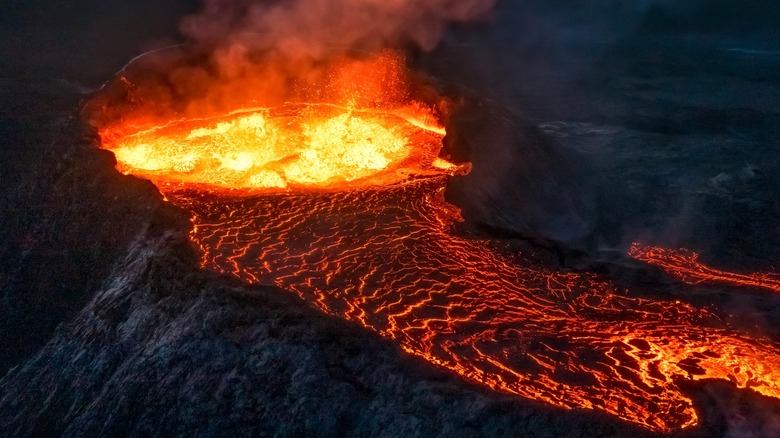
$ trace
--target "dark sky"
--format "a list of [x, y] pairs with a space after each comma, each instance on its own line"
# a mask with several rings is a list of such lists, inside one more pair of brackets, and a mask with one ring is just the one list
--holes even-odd
[[0, 14], [0, 38], [3, 42], [0, 48], [0, 76], [62, 77], [73, 81], [100, 82], [138, 53], [169, 44], [177, 38], [177, 24], [180, 18], [197, 8], [197, 0], [149, 0], [127, 1], [78, 0], [67, 2], [58, 2], [10, 0], [2, 3]]
[[[127, 1], [75, 0], [68, 2], [5, 0], [0, 7], [0, 76], [63, 76], [73, 81], [99, 82], [135, 55], [144, 51], [169, 44], [178, 38], [176, 30], [179, 18], [198, 8], [199, 0], [145, 0]], [[553, 22], [558, 28], [547, 26], [539, 35], [537, 28], [516, 29], [518, 41], [543, 38], [549, 33], [570, 31], [583, 25], [595, 34], [617, 32], [624, 26], [638, 26], [645, 32], [674, 32], [698, 35], [710, 33], [727, 34], [737, 38], [751, 38], [756, 44], [765, 47], [780, 47], [780, 3], [774, 1], [694, 0], [684, 2], [667, 0], [589, 0], [503, 0], [499, 7], [500, 14], [524, 14], [530, 17], [539, 16], [540, 20], [558, 17]]]

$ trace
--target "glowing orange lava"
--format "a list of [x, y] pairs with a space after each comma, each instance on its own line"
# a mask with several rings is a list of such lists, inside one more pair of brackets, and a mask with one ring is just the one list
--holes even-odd
[[458, 210], [444, 201], [443, 192], [450, 175], [463, 169], [439, 157], [444, 132], [421, 104], [377, 105], [350, 98], [353, 104], [292, 104], [191, 119], [135, 130], [120, 124], [101, 130], [104, 147], [115, 152], [121, 171], [152, 179], [171, 202], [192, 212], [194, 227], [190, 237], [201, 252], [203, 267], [256, 284], [276, 285], [297, 294], [324, 312], [353, 321], [398, 342], [404, 350], [489, 388], [562, 407], [599, 410], [656, 431], [670, 431], [696, 425], [698, 418], [690, 398], [677, 386], [681, 380], [725, 379], [768, 396], [780, 398], [780, 346], [772, 340], [744, 335], [730, 328], [713, 313], [682, 303], [633, 297], [596, 275], [553, 271], [503, 249], [498, 242], [462, 238], [453, 233], [453, 224], [460, 219]]
[[780, 292], [780, 274], [772, 273], [758, 273], [742, 274], [718, 270], [703, 264], [699, 261], [699, 255], [692, 251], [684, 249], [674, 250], [657, 247], [642, 245], [634, 243], [629, 251], [629, 255], [634, 258], [653, 265], [658, 266], [671, 275], [688, 284], [724, 284], [741, 287], [749, 287], [766, 289], [776, 292]]
[[420, 109], [360, 110], [323, 104], [289, 104], [279, 108], [244, 110], [218, 117], [181, 121], [141, 131], [131, 135], [119, 136], [110, 130], [101, 132], [104, 147], [115, 152], [121, 171], [145, 177], [162, 184], [200, 184], [233, 189], [275, 189], [352, 187], [369, 184], [393, 184], [415, 176], [435, 174], [458, 167], [438, 157], [443, 129], [432, 122], [430, 116]]

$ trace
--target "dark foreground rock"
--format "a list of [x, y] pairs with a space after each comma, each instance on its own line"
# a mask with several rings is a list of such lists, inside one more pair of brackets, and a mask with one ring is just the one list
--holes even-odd
[[105, 290], [100, 291], [74, 321], [61, 327], [51, 341], [35, 356], [9, 374], [0, 384], [0, 427], [16, 436], [499, 436], [533, 435], [546, 436], [620, 436], [637, 432], [630, 427], [596, 415], [555, 410], [479, 390], [402, 353], [398, 348], [370, 332], [319, 313], [285, 292], [274, 288], [249, 288], [229, 280], [195, 272], [185, 235], [167, 232], [141, 240], [118, 266]]
[[116, 260], [125, 254], [129, 245], [147, 228], [175, 224], [186, 225], [188, 216], [163, 204], [158, 192], [150, 182], [123, 177], [114, 170], [115, 161], [112, 153], [95, 149], [96, 137], [73, 116], [82, 96], [65, 84], [55, 81], [9, 81], [0, 81], [0, 126], [4, 143], [0, 151], [0, 235], [3, 243], [0, 250], [0, 374], [35, 352], [48, 341], [57, 325], [74, 317], [102, 285]]

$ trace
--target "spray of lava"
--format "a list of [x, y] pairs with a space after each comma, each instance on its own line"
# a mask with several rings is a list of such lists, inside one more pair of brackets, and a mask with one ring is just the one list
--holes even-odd
[[[187, 57], [182, 63], [154, 53], [126, 68], [86, 106], [91, 120], [99, 129], [103, 147], [115, 153], [120, 171], [153, 180], [168, 200], [192, 213], [191, 239], [200, 250], [202, 267], [257, 284], [272, 284], [295, 293], [325, 312], [360, 324], [397, 342], [405, 351], [487, 387], [561, 407], [599, 410], [656, 431], [669, 431], [697, 424], [697, 414], [689, 397], [679, 387], [680, 381], [716, 378], [780, 399], [780, 350], [772, 340], [742, 335], [708, 312], [683, 303], [636, 298], [592, 273], [554, 272], [502, 247], [499, 242], [461, 238], [452, 231], [460, 212], [442, 198], [449, 177], [469, 168], [451, 163], [441, 152], [448, 101], [419, 90], [398, 53], [376, 50], [405, 40], [430, 49], [441, 35], [444, 23], [476, 17], [493, 6], [493, 0], [446, 0], [378, 2], [374, 0], [206, 1], [206, 11], [184, 23], [198, 47], [211, 47], [206, 59]], [[360, 51], [357, 58], [347, 50], [333, 51], [333, 43]]]

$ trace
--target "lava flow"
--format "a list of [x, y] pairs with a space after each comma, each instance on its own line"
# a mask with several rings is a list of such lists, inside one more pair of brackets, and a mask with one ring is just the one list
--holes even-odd
[[698, 254], [692, 251], [683, 249], [674, 250], [650, 246], [645, 246], [634, 243], [629, 251], [629, 255], [636, 259], [659, 267], [682, 282], [689, 284], [725, 284], [740, 287], [748, 287], [765, 289], [776, 292], [780, 292], [780, 274], [766, 273], [758, 273], [742, 274], [718, 270], [700, 263]]
[[169, 201], [190, 211], [195, 225], [190, 237], [201, 251], [203, 267], [256, 284], [272, 284], [297, 294], [324, 312], [358, 323], [397, 342], [404, 350], [489, 388], [565, 408], [600, 410], [655, 431], [669, 431], [696, 425], [698, 417], [691, 400], [678, 386], [679, 381], [717, 378], [780, 399], [780, 346], [771, 340], [744, 335], [726, 326], [716, 315], [683, 303], [636, 298], [595, 275], [548, 270], [502, 248], [498, 242], [458, 237], [451, 228], [459, 218], [458, 210], [444, 201], [443, 191], [451, 174], [466, 170], [439, 157], [444, 132], [422, 105], [359, 107], [343, 104], [292, 104], [174, 122], [129, 133], [127, 126], [102, 129], [103, 147], [115, 152], [121, 171], [153, 179]]

